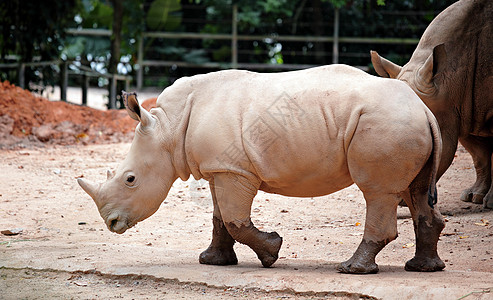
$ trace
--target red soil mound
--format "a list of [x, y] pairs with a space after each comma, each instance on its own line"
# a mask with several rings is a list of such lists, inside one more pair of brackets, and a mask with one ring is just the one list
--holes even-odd
[[65, 144], [114, 142], [131, 140], [137, 122], [130, 118], [124, 110], [116, 110], [102, 111], [87, 107], [61, 102], [54, 102], [35, 96], [31, 93], [7, 82], [1, 82], [0, 87], [0, 148], [26, 146], [25, 144], [42, 142], [47, 143]]
[[156, 104], [157, 98], [150, 98], [146, 100], [140, 105], [144, 108], [149, 111], [151, 109], [156, 107]]

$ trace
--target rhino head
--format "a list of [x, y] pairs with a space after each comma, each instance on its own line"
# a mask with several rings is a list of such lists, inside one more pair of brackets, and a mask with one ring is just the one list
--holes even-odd
[[166, 143], [169, 139], [169, 134], [163, 128], [165, 124], [156, 116], [160, 110], [149, 112], [139, 105], [135, 93], [123, 93], [124, 101], [128, 114], [139, 123], [136, 128], [134, 138], [129, 152], [124, 160], [115, 171], [108, 171], [106, 181], [102, 183], [93, 183], [85, 179], [79, 178], [78, 182], [85, 192], [90, 195], [96, 204], [100, 214], [110, 231], [121, 234], [136, 224], [152, 215], [158, 208], [167, 195], [172, 184], [178, 177], [173, 165], [171, 152], [166, 149]]

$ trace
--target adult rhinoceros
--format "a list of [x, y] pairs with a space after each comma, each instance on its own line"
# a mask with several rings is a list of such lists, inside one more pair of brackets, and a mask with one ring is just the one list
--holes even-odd
[[250, 213], [252, 202], [258, 190], [289, 196], [311, 197], [326, 195], [356, 183], [363, 193], [367, 203], [367, 213], [363, 240], [352, 257], [338, 267], [342, 273], [373, 273], [378, 271], [374, 256], [388, 243], [397, 237], [396, 208], [402, 196], [410, 208], [416, 231], [416, 255], [406, 265], [406, 270], [433, 271], [444, 269], [444, 265], [437, 253], [437, 242], [444, 223], [436, 207], [435, 178], [441, 150], [441, 140], [437, 122], [429, 110], [408, 86], [399, 81], [375, 77], [348, 66], [334, 65], [287, 73], [265, 74], [234, 70], [223, 71], [180, 79], [162, 92], [157, 101], [157, 107], [148, 112], [139, 105], [134, 94], [124, 94], [127, 111], [131, 117], [139, 121], [130, 151], [115, 172], [108, 172], [108, 180], [100, 185], [79, 178], [79, 184], [94, 200], [110, 231], [121, 233], [153, 214], [166, 197], [171, 186], [178, 177], [186, 181], [191, 174], [197, 179], [204, 178], [209, 181], [214, 205], [212, 244], [199, 256], [200, 263], [220, 265], [237, 264], [237, 259], [233, 247], [235, 240], [252, 248], [266, 268], [277, 260], [282, 241], [278, 234], [259, 231], [251, 222]]
[[434, 113], [440, 125], [443, 141], [443, 150], [441, 163], [439, 169], [439, 178], [452, 163], [459, 140], [472, 156], [476, 170], [476, 183], [462, 193], [461, 199], [468, 202], [483, 203], [485, 207], [493, 208], [492, 164], [493, 144], [493, 0], [463, 0], [451, 5], [434, 19], [425, 31], [409, 62], [401, 67], [381, 57], [375, 51], [371, 52], [372, 61], [376, 71], [380, 76], [400, 79], [408, 84]]

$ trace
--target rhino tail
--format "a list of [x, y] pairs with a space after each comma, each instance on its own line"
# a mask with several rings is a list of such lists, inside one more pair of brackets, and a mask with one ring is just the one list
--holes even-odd
[[439, 126], [437, 121], [435, 117], [428, 107], [424, 105], [426, 113], [430, 127], [432, 135], [433, 144], [432, 153], [430, 157], [432, 160], [432, 167], [429, 187], [428, 192], [428, 203], [432, 209], [436, 203], [438, 198], [437, 193], [436, 182], [437, 184], [438, 171], [442, 150], [442, 140]]

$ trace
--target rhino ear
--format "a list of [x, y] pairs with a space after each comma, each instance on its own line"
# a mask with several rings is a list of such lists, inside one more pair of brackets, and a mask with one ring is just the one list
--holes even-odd
[[431, 94], [435, 92], [436, 88], [435, 80], [435, 76], [443, 71], [444, 67], [446, 64], [447, 57], [444, 44], [440, 44], [433, 49], [433, 51], [423, 64], [418, 70], [416, 74], [416, 86], [418, 90], [425, 94]]
[[131, 118], [142, 123], [140, 124], [145, 127], [154, 124], [154, 119], [150, 113], [138, 104], [137, 96], [135, 92], [129, 93], [122, 91], [122, 95], [123, 99], [127, 112]]
[[397, 78], [397, 77], [400, 72], [402, 68], [402, 67], [380, 56], [377, 52], [372, 50], [371, 52], [370, 50], [372, 65], [373, 63], [374, 68], [378, 75], [382, 77], [389, 78]]

